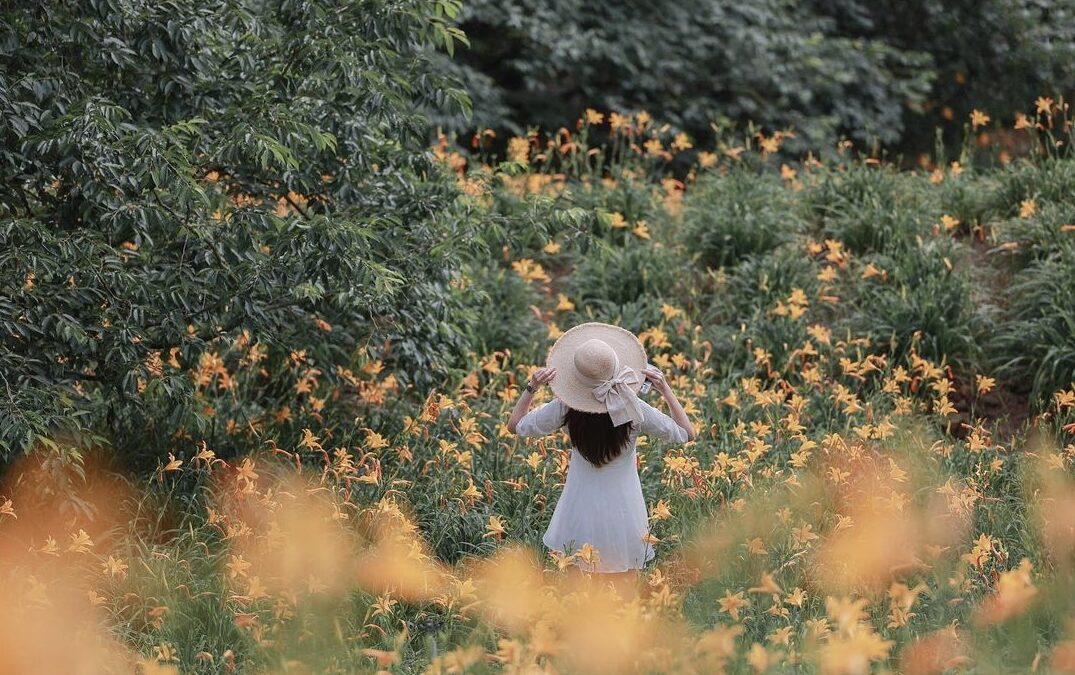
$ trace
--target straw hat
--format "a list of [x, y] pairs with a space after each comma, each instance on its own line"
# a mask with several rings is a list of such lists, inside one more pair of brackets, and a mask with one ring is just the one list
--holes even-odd
[[554, 394], [568, 407], [585, 412], [609, 412], [616, 427], [628, 421], [642, 422], [642, 411], [637, 394], [644, 380], [642, 372], [647, 363], [645, 348], [635, 334], [618, 326], [596, 322], [590, 322], [575, 326], [562, 334], [549, 351], [546, 365], [556, 369], [556, 375], [550, 384]]

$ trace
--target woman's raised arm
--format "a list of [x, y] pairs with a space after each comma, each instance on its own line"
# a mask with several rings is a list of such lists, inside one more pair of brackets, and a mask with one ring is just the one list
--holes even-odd
[[516, 404], [506, 425], [509, 432], [516, 433], [518, 423], [526, 414], [532, 401], [534, 393], [536, 393], [537, 389], [551, 381], [555, 375], [555, 368], [539, 368], [533, 375], [530, 381], [522, 391], [519, 399]]
[[642, 371], [644, 376], [652, 382], [654, 386], [669, 405], [671, 418], [687, 433], [687, 441], [695, 439], [695, 430], [674, 392], [661, 371], [655, 367], [648, 367]]

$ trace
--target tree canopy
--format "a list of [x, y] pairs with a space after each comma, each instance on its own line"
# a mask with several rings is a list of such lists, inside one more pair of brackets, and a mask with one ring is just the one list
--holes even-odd
[[475, 0], [466, 4], [460, 20], [474, 47], [460, 50], [450, 68], [459, 73], [474, 96], [477, 124], [523, 132], [530, 124], [554, 129], [570, 123], [584, 107], [625, 112], [644, 110], [699, 137], [708, 136], [713, 120], [752, 121], [773, 130], [792, 126], [799, 139], [789, 147], [801, 149], [829, 146], [837, 134], [899, 148], [931, 148], [937, 125], [958, 129], [972, 107], [1008, 112], [1040, 94], [1072, 90], [1075, 83], [1069, 64], [1075, 53], [1075, 0], [994, 0], [884, 3], [861, 0], [759, 0], [729, 4], [718, 0], [590, 3], [573, 0]]
[[466, 112], [469, 98], [428, 64], [435, 47], [451, 49], [462, 36], [452, 22], [459, 9], [457, 0], [207, 0], [8, 3], [0, 15], [0, 367], [0, 458], [43, 441], [60, 428], [75, 432], [106, 428], [120, 445], [141, 426], [141, 408], [156, 400], [173, 426], [199, 422], [191, 379], [164, 364], [197, 364], [209, 345], [222, 340], [254, 340], [267, 350], [307, 351], [332, 363], [345, 363], [356, 348], [390, 341], [387, 358], [418, 379], [444, 368], [464, 346], [445, 321], [459, 305], [450, 283], [458, 250], [475, 245], [472, 222], [460, 216], [457, 187], [427, 149], [425, 108]]

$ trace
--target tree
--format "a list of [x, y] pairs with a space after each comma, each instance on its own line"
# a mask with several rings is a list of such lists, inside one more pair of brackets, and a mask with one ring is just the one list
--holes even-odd
[[553, 129], [574, 119], [584, 107], [626, 111], [643, 109], [700, 137], [710, 132], [710, 123], [722, 117], [741, 122], [751, 120], [771, 129], [792, 126], [799, 135], [798, 148], [833, 144], [836, 132], [847, 132], [863, 140], [896, 141], [902, 131], [905, 105], [924, 101], [931, 80], [930, 58], [922, 52], [895, 50], [883, 40], [841, 36], [832, 17], [806, 3], [774, 0], [734, 3], [707, 0], [691, 3], [662, 0], [655, 2], [587, 3], [576, 0], [477, 0], [467, 5], [460, 22], [475, 46], [459, 52], [457, 66], [475, 86], [478, 111], [508, 108], [512, 116], [498, 120], [478, 115], [477, 122], [521, 129], [532, 123]]
[[345, 363], [357, 345], [391, 342], [388, 358], [406, 364], [399, 371], [431, 379], [467, 347], [451, 323], [460, 301], [449, 285], [458, 252], [475, 245], [474, 224], [457, 204], [458, 189], [426, 149], [427, 122], [417, 109], [468, 109], [467, 95], [429, 66], [434, 47], [452, 48], [463, 36], [452, 24], [458, 0], [52, 0], [9, 4], [0, 13], [0, 336], [0, 460], [63, 432], [100, 434], [122, 447], [139, 424], [147, 386], [178, 420], [195, 405], [190, 377], [163, 364], [193, 366], [213, 344], [243, 336], [281, 354], [303, 349], [330, 363]]

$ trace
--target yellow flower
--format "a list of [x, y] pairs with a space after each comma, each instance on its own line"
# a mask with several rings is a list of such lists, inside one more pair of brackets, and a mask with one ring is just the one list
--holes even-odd
[[1016, 569], [1002, 572], [996, 586], [996, 594], [984, 601], [974, 617], [978, 623], [996, 623], [1023, 613], [1039, 590], [1033, 584], [1030, 577], [1032, 566], [1028, 559], [1023, 558]]
[[599, 125], [603, 123], [604, 119], [604, 115], [595, 109], [587, 108], [584, 113], [586, 123], [592, 125]]
[[524, 164], [529, 164], [530, 143], [529, 139], [522, 137], [515, 137], [509, 140], [507, 153], [509, 161]]
[[589, 565], [595, 565], [600, 559], [599, 551], [588, 542], [582, 545], [575, 554], [578, 559], [581, 560]]
[[766, 639], [769, 643], [774, 645], [777, 644], [789, 645], [792, 632], [795, 628], [792, 626], [785, 626], [769, 634]]
[[124, 578], [128, 569], [128, 565], [121, 560], [109, 555], [108, 560], [102, 564], [102, 568], [105, 573], [114, 578]]
[[994, 389], [996, 384], [995, 378], [989, 377], [979, 374], [976, 377], [976, 386], [978, 395], [983, 395]]
[[961, 221], [949, 215], [945, 214], [941, 216], [940, 221], [941, 225], [944, 227], [945, 231], [950, 231], [954, 229], [960, 225]]
[[797, 586], [784, 600], [785, 603], [798, 607], [802, 607], [803, 601], [804, 603], [807, 597], [804, 591]]
[[761, 538], [757, 537], [748, 540], [744, 545], [748, 552], [749, 553], [757, 555], [767, 555], [767, 551]]
[[78, 533], [71, 535], [71, 542], [68, 547], [68, 552], [81, 553], [87, 553], [94, 545], [88, 534], [81, 528]]
[[649, 138], [643, 145], [648, 155], [661, 155], [664, 151], [663, 145], [660, 139], [656, 138]]
[[526, 258], [512, 262], [512, 268], [519, 276], [528, 281], [538, 281], [547, 283], [551, 280], [540, 264], [528, 258]]
[[251, 567], [251, 563], [245, 560], [242, 555], [231, 555], [229, 558], [229, 562], [225, 565], [228, 570], [228, 575], [230, 578], [247, 577], [247, 570]]
[[564, 293], [558, 293], [558, 303], [556, 307], [556, 311], [570, 311], [576, 309], [574, 304]]
[[1039, 96], [1035, 101], [1037, 114], [1050, 114], [1054, 102], [1052, 98], [1050, 97]]
[[1018, 112], [1020, 113], [1016, 113], [1015, 118], [1014, 128], [1018, 130], [1030, 128], [1032, 125], [1028, 117], [1024, 113]]
[[662, 499], [657, 502], [652, 508], [650, 518], [652, 520], [665, 520], [673, 516], [666, 501]]
[[543, 247], [543, 251], [551, 255], [555, 255], [561, 251], [561, 246], [558, 242], [550, 241]]
[[174, 454], [169, 453], [169, 461], [162, 469], [163, 472], [167, 472], [176, 471], [183, 465], [183, 461], [175, 458]]
[[985, 113], [979, 110], [973, 109], [970, 115], [970, 119], [972, 124], [972, 128], [976, 130], [978, 127], [983, 126], [989, 123], [991, 118]]
[[629, 130], [630, 126], [630, 117], [614, 112], [609, 115], [610, 128], [614, 131], [625, 130]]
[[706, 168], [714, 166], [717, 162], [717, 156], [714, 152], [703, 151], [698, 154], [698, 162], [701, 167]]
[[774, 595], [778, 595], [783, 593], [782, 589], [775, 581], [769, 572], [763, 572], [758, 586], [748, 589], [748, 593], [760, 593]]
[[1036, 211], [1036, 200], [1032, 199], [1021, 200], [1020, 205], [1020, 218], [1026, 219], [1032, 217]]
[[644, 239], [651, 239], [649, 232], [647, 224], [644, 220], [639, 220], [636, 224], [635, 228], [633, 229], [633, 233], [637, 236]]
[[730, 590], [726, 590], [724, 597], [718, 600], [721, 610], [730, 614], [733, 619], [739, 620], [739, 610], [749, 604], [749, 600], [745, 599], [742, 591], [733, 595]]
[[490, 516], [488, 521], [486, 533], [483, 536], [483, 538], [492, 536], [501, 539], [506, 534], [506, 530], [499, 516]]
[[609, 225], [614, 228], [627, 228], [627, 223], [625, 218], [622, 213], [617, 212], [613, 212], [611, 215], [611, 219]]
[[1064, 390], [1055, 392], [1054, 397], [1058, 409], [1063, 410], [1068, 408], [1075, 407], [1075, 389], [1070, 390]]
[[747, 656], [747, 660], [756, 674], [762, 672], [769, 668], [771, 657], [770, 653], [760, 643], [756, 642], [752, 644]]
[[685, 133], [679, 133], [673, 138], [672, 147], [678, 150], [685, 150], [693, 147], [688, 135]]

